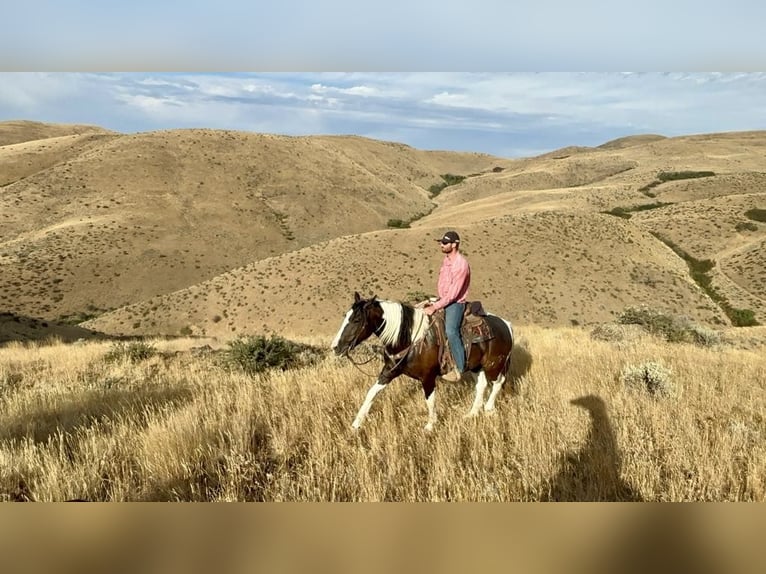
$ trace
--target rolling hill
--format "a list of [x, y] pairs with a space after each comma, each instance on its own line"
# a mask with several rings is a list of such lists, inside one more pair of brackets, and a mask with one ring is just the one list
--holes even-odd
[[[24, 136], [16, 123], [0, 127], [0, 157], [0, 291], [0, 310], [36, 319], [82, 321], [81, 327], [114, 335], [191, 333], [225, 337], [268, 331], [289, 335], [331, 335], [356, 291], [389, 299], [407, 299], [433, 292], [441, 256], [433, 241], [446, 227], [460, 230], [473, 272], [472, 296], [519, 324], [586, 325], [612, 320], [627, 307], [644, 303], [715, 327], [731, 324], [725, 306], [751, 310], [760, 322], [766, 322], [764, 246], [766, 225], [757, 214], [766, 208], [766, 131], [665, 137], [655, 135], [629, 136], [592, 148], [572, 147], [529, 158], [514, 160], [476, 154], [417, 150], [401, 144], [348, 136], [291, 137], [217, 130], [177, 130], [126, 135], [95, 129], [86, 133], [41, 132], [38, 124]], [[708, 272], [714, 295], [690, 277], [689, 258], [713, 262]], [[464, 180], [439, 190], [446, 174], [461, 175]]]

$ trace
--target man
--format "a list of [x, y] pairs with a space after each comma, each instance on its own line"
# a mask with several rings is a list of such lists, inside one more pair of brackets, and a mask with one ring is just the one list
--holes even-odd
[[429, 316], [441, 308], [445, 309], [445, 328], [451, 352], [456, 364], [456, 370], [442, 377], [445, 381], [454, 382], [461, 380], [465, 367], [466, 358], [460, 330], [462, 319], [464, 313], [467, 293], [470, 285], [470, 267], [468, 261], [459, 251], [460, 243], [460, 237], [456, 231], [447, 231], [440, 239], [436, 239], [440, 244], [444, 258], [440, 269], [437, 287], [438, 300], [425, 306], [424, 310]]

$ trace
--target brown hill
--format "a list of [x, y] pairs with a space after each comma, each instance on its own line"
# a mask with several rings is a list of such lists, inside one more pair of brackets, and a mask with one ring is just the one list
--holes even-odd
[[13, 341], [24, 342], [47, 340], [56, 340], [68, 343], [84, 340], [107, 338], [106, 336], [80, 326], [51, 322], [28, 317], [19, 316], [12, 313], [0, 312], [0, 344]]
[[[386, 227], [390, 219], [408, 220], [426, 213], [433, 207], [425, 187], [438, 182], [448, 167], [474, 172], [491, 169], [498, 160], [488, 155], [420, 151], [406, 146], [354, 137], [287, 137], [216, 130], [181, 130], [130, 135], [107, 135], [99, 139], [32, 142], [28, 144], [42, 169], [18, 179], [19, 151], [16, 146], [0, 147], [0, 179], [13, 180], [0, 194], [0, 261], [4, 265], [0, 281], [0, 306], [27, 316], [53, 318], [110, 309], [196, 284], [242, 265], [332, 238]], [[42, 157], [40, 146], [58, 146], [59, 156]]]
[[18, 143], [76, 135], [89, 134], [108, 134], [112, 132], [98, 126], [74, 124], [57, 124], [23, 120], [0, 121], [0, 147]]
[[615, 149], [623, 149], [629, 147], [646, 144], [660, 140], [666, 139], [666, 136], [655, 134], [642, 134], [638, 135], [627, 136], [614, 139], [597, 146], [600, 149], [614, 150]]
[[[683, 307], [694, 319], [704, 323], [726, 323], [725, 316], [689, 278], [685, 264], [653, 236], [625, 220], [602, 214], [575, 214], [544, 212], [499, 217], [457, 227], [473, 269], [472, 293], [483, 300], [486, 308], [518, 322], [543, 325], [584, 324], [611, 320], [627, 306], [643, 303], [671, 311]], [[145, 334], [162, 331], [224, 337], [235, 334], [265, 332], [332, 335], [352, 301], [354, 292], [400, 300], [414, 299], [423, 294], [433, 294], [441, 255], [433, 240], [441, 229], [422, 226], [415, 229], [381, 231], [344, 237], [249, 265], [188, 289], [121, 309], [82, 324], [90, 328], [118, 334]]]
[[[672, 138], [631, 136], [618, 144], [517, 160], [480, 155], [421, 151], [399, 144], [348, 136], [298, 138], [213, 130], [181, 130], [104, 138], [70, 159], [8, 185], [0, 193], [0, 265], [0, 305], [29, 316], [94, 315], [122, 306], [81, 325], [113, 334], [204, 334], [225, 337], [270, 330], [285, 334], [332, 335], [355, 290], [395, 300], [433, 292], [441, 256], [432, 240], [448, 227], [460, 230], [475, 273], [472, 293], [491, 309], [523, 324], [591, 324], [612, 319], [627, 306], [645, 303], [713, 326], [729, 323], [720, 305], [693, 280], [679, 252], [712, 259], [711, 283], [735, 307], [754, 310], [759, 321], [766, 322], [763, 288], [765, 224], [743, 215], [750, 209], [766, 209], [766, 178], [762, 172], [766, 132], [710, 134]], [[466, 177], [432, 198], [428, 190], [447, 173]], [[389, 220], [411, 221], [411, 229], [386, 229]]]

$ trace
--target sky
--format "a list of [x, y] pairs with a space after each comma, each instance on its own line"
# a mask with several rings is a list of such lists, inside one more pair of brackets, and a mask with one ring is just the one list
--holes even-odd
[[0, 72], [0, 121], [22, 119], [48, 122], [93, 124], [123, 133], [182, 128], [213, 128], [290, 135], [349, 134], [402, 143], [421, 149], [481, 152], [504, 157], [526, 157], [572, 145], [596, 146], [622, 136], [650, 133], [671, 136], [729, 131], [766, 129], [766, 73], [548, 72], [473, 73], [441, 72], [288, 73], [186, 72]]

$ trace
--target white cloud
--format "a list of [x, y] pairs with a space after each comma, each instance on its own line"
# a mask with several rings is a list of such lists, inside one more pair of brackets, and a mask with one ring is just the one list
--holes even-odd
[[202, 127], [249, 130], [296, 135], [319, 133], [402, 134], [402, 142], [431, 149], [457, 148], [502, 153], [506, 150], [556, 148], [571, 145], [592, 145], [625, 135], [648, 132], [669, 135], [766, 128], [766, 74], [760, 73], [618, 73], [348, 73], [200, 74], [196, 73], [86, 74], [0, 74], [0, 120], [24, 118], [71, 123], [94, 123], [124, 132], [179, 127]]

